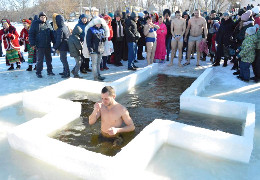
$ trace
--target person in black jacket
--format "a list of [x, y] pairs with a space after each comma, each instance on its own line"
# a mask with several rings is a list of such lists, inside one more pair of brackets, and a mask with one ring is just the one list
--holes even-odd
[[144, 26], [146, 23], [145, 19], [143, 18], [144, 16], [144, 12], [143, 14], [142, 12], [138, 14], [138, 19], [137, 24], [138, 32], [140, 33], [141, 37], [138, 41], [137, 46], [138, 44], [137, 59], [139, 60], [143, 60], [145, 59], [142, 54], [143, 50], [143, 46], [145, 46], [146, 45], [145, 40], [145, 36], [143, 32], [144, 28]]
[[230, 17], [229, 13], [223, 13], [224, 17], [221, 22], [221, 24], [217, 33], [216, 40], [216, 41], [218, 45], [217, 49], [215, 63], [214, 62], [213, 66], [219, 66], [220, 64], [221, 57], [225, 56], [224, 57], [224, 62], [223, 67], [225, 67], [227, 66], [227, 62], [230, 57], [229, 50], [230, 45], [231, 47], [231, 37], [232, 37], [235, 26], [235, 24], [231, 18]]
[[43, 69], [43, 62], [45, 56], [47, 67], [47, 74], [52, 76], [55, 75], [52, 71], [52, 65], [51, 46], [51, 42], [55, 43], [54, 35], [53, 33], [53, 29], [50, 24], [46, 22], [47, 18], [46, 14], [42, 11], [39, 15], [39, 19], [32, 22], [32, 23], [31, 27], [29, 31], [29, 41], [32, 47], [37, 49], [37, 57], [36, 74], [38, 78], [42, 78], [42, 76], [41, 72]]
[[98, 18], [95, 19], [93, 19], [95, 25], [92, 27], [91, 27], [88, 29], [86, 37], [88, 50], [90, 54], [92, 62], [92, 72], [94, 76], [94, 80], [97, 81], [102, 81], [106, 78], [100, 76], [100, 64], [102, 59], [102, 55], [104, 51], [104, 43], [106, 39], [105, 36], [105, 32], [101, 24], [95, 23], [96, 20], [98, 23]]
[[171, 11], [169, 9], [165, 9], [163, 12], [164, 20], [164, 22], [167, 28], [166, 42], [167, 58], [166, 60], [169, 61], [169, 57], [171, 50], [171, 41], [172, 37], [171, 30], [171, 19], [170, 21]]
[[67, 53], [69, 50], [68, 45], [68, 41], [70, 34], [70, 32], [68, 28], [64, 23], [64, 17], [60, 15], [57, 15], [56, 17], [56, 21], [58, 29], [56, 31], [56, 43], [55, 41], [54, 47], [55, 51], [58, 50], [59, 50], [60, 54], [60, 59], [63, 65], [63, 72], [59, 74], [62, 75], [62, 78], [66, 78], [70, 77], [70, 72], [68, 63], [67, 58]]
[[114, 48], [114, 55], [115, 63], [114, 61], [115, 66], [123, 66], [123, 63], [122, 65], [121, 60], [123, 56], [124, 38], [124, 26], [125, 24], [123, 19], [122, 21], [122, 14], [119, 12], [115, 12], [114, 18], [111, 23], [111, 24], [113, 31], [113, 36], [112, 40]]
[[137, 16], [135, 12], [132, 12], [130, 17], [126, 19], [125, 25], [126, 39], [126, 40], [128, 44], [128, 70], [136, 70], [137, 66], [135, 66], [134, 62], [137, 52], [137, 43], [140, 37], [140, 34], [137, 29], [137, 25], [136, 22], [138, 17]]

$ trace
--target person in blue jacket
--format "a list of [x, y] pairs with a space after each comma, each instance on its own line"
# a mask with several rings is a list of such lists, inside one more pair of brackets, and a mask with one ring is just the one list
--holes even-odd
[[42, 78], [42, 74], [41, 73], [43, 69], [43, 64], [44, 56], [46, 61], [47, 67], [47, 73], [50, 77], [51, 76], [55, 75], [52, 70], [52, 65], [51, 46], [51, 42], [55, 43], [54, 35], [52, 26], [47, 22], [47, 15], [43, 12], [42, 11], [39, 15], [39, 19], [32, 22], [31, 29], [30, 27], [29, 34], [29, 41], [33, 49], [36, 49], [37, 53], [37, 57], [36, 74], [38, 78]]

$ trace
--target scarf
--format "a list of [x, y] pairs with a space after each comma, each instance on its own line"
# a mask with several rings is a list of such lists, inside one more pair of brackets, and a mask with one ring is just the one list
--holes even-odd
[[[118, 37], [123, 37], [124, 36], [123, 32], [123, 28], [120, 20], [118, 23], [117, 21], [117, 37], [120, 38]], [[121, 31], [121, 35], [120, 33]]]

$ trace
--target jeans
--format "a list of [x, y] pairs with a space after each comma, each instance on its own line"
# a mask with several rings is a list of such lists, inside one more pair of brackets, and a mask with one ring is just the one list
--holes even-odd
[[250, 69], [249, 69], [251, 64], [246, 62], [241, 61], [240, 64], [240, 77], [244, 79], [245, 80], [249, 80], [250, 78]]
[[135, 58], [136, 58], [137, 50], [137, 43], [133, 42], [129, 42], [128, 45], [128, 68], [129, 68], [133, 67]]
[[102, 54], [91, 54], [92, 66], [92, 71], [94, 78], [95, 81], [98, 77], [99, 75], [100, 77], [100, 65], [102, 58]]
[[167, 56], [167, 60], [169, 60], [169, 55], [171, 51], [171, 37], [167, 37], [169, 38], [166, 38], [166, 44]]
[[100, 66], [100, 68], [104, 68], [103, 69], [107, 67], [107, 62], [108, 56], [102, 56], [102, 60]]
[[67, 51], [60, 51], [60, 59], [63, 65], [63, 72], [65, 75], [69, 75], [70, 73], [69, 67], [67, 59]]
[[51, 48], [37, 48], [37, 61], [36, 70], [36, 74], [41, 74], [41, 72], [43, 69], [43, 64], [44, 58], [45, 58], [47, 66], [47, 73], [51, 73], [53, 68], [52, 67], [52, 63]]
[[73, 67], [74, 75], [78, 75], [82, 61], [81, 58], [81, 56], [77, 56], [79, 57], [74, 57], [76, 64], [74, 68]]

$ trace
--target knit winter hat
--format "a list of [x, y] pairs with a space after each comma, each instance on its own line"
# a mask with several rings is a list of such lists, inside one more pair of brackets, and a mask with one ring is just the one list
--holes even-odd
[[231, 15], [227, 12], [223, 13], [224, 18], [225, 16], [229, 16]]
[[251, 9], [254, 14], [259, 14], [260, 8], [259, 6], [254, 7], [253, 9]]
[[109, 12], [108, 15], [109, 16], [112, 18], [114, 18], [114, 14], [111, 12]]
[[136, 13], [134, 12], [132, 12], [130, 16], [130, 17], [135, 18], [137, 17]]
[[10, 25], [11, 25], [10, 22], [10, 20], [8, 19], [2, 19], [1, 22], [2, 24], [6, 22], [7, 23]]
[[251, 15], [252, 15], [252, 11], [251, 10], [247, 10], [243, 15], [242, 13], [241, 20], [244, 21], [248, 21]]
[[42, 16], [46, 16], [47, 17], [46, 13], [42, 12], [39, 13], [39, 18]]
[[252, 35], [256, 33], [256, 27], [249, 27], [246, 29], [246, 33], [249, 35]]
[[143, 12], [139, 12], [141, 13], [138, 13], [139, 18], [140, 17], [144, 17], [145, 14]]
[[31, 21], [28, 19], [23, 19], [22, 22], [27, 22], [25, 23], [31, 24]]

